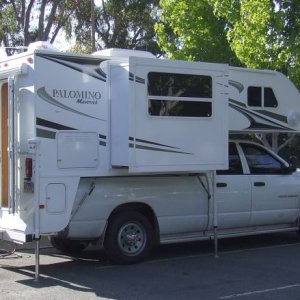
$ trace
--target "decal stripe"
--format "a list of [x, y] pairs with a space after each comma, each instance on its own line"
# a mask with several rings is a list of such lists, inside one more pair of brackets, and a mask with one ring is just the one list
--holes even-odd
[[142, 78], [138, 76], [136, 76], [131, 72], [129, 72], [129, 80], [132, 81], [136, 81], [134, 82], [145, 84], [145, 79]]
[[172, 153], [179, 154], [185, 154], [192, 155], [192, 153], [185, 152], [179, 151], [170, 150], [157, 148], [147, 146], [137, 145], [132, 144], [134, 143], [129, 143], [129, 147], [132, 148], [140, 149], [145, 150], [155, 151], [162, 152]]
[[[77, 131], [77, 129], [67, 126], [50, 121], [40, 118], [37, 117], [36, 120], [36, 125], [38, 126], [42, 126], [50, 129], [59, 130], [73, 130]], [[56, 132], [40, 128], [36, 128], [36, 133], [37, 137], [47, 138], [51, 139], [55, 139], [56, 135]], [[105, 135], [99, 134], [99, 139], [103, 139], [99, 141], [99, 145], [104, 146], [106, 146], [106, 139], [107, 137]]]
[[229, 98], [229, 102], [230, 102], [234, 104], [242, 107], [247, 108], [246, 104], [243, 103], [233, 99]]
[[56, 132], [51, 131], [38, 128], [36, 128], [36, 136], [38, 137], [51, 139], [55, 139], [56, 137]]
[[240, 94], [244, 89], [244, 87], [242, 83], [232, 80], [230, 80], [228, 81], [229, 85], [230, 85], [236, 88], [239, 92]]
[[136, 76], [135, 79], [136, 82], [140, 83], [145, 84], [145, 79], [144, 79], [140, 77]]
[[[145, 140], [141, 139], [135, 139], [136, 142], [138, 142], [154, 145], [161, 146], [174, 149], [180, 149], [177, 147], [175, 147], [162, 144], [158, 143]], [[134, 141], [134, 138], [133, 137], [129, 137], [130, 142], [131, 141]]]
[[[244, 109], [233, 104], [229, 103], [229, 106], [241, 113], [249, 120], [251, 125], [247, 128], [244, 129], [257, 130], [272, 129], [279, 130], [294, 131], [293, 129], [283, 126], [265, 118], [257, 113], [254, 112], [246, 109]], [[258, 121], [255, 120], [255, 118], [259, 118], [266, 122], [267, 123], [262, 123]]]
[[44, 54], [38, 53], [37, 56], [39, 56], [45, 59], [47, 59], [77, 71], [83, 73], [100, 80], [105, 82], [106, 80], [106, 74], [98, 67], [99, 65], [102, 61], [106, 61], [108, 59], [104, 59], [94, 58], [96, 59], [88, 58], [81, 58], [74, 56], [66, 56], [54, 54]]
[[36, 125], [37, 125], [54, 129], [59, 130], [77, 130], [74, 128], [70, 127], [56, 123], [40, 118], [37, 118], [36, 121]]
[[287, 124], [288, 123], [287, 118], [286, 116], [281, 115], [271, 112], [264, 110], [254, 110], [257, 112], [277, 120], [283, 122]]

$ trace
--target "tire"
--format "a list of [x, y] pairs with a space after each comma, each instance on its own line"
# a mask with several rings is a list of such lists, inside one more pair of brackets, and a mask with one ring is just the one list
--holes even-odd
[[50, 237], [50, 241], [54, 248], [65, 254], [69, 254], [73, 255], [75, 254], [79, 254], [88, 246], [88, 242], [83, 241], [71, 240], [61, 238], [57, 237]]
[[124, 212], [116, 215], [109, 221], [108, 227], [105, 235], [104, 246], [105, 251], [108, 257], [113, 263], [122, 264], [131, 264], [139, 262], [145, 259], [150, 253], [153, 247], [154, 241], [154, 235], [153, 228], [147, 218], [139, 212]]

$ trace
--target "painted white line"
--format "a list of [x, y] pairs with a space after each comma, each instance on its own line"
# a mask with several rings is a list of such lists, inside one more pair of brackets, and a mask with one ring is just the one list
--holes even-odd
[[261, 294], [273, 292], [277, 291], [284, 290], [297, 287], [300, 287], [300, 284], [298, 283], [296, 284], [286, 286], [278, 287], [270, 289], [266, 289], [262, 290], [252, 291], [236, 294], [229, 295], [227, 296], [219, 297], [219, 299], [223, 300], [228, 299], [232, 299], [242, 297], [249, 296], [257, 294]]

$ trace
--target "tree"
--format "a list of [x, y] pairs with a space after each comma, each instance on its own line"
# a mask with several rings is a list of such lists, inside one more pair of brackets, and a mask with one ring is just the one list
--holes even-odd
[[215, 16], [226, 20], [227, 28], [227, 39], [237, 56], [247, 67], [275, 69], [281, 71], [289, 76], [300, 87], [300, 57], [298, 48], [300, 41], [300, 0], [245, 0], [241, 1], [233, 0], [210, 0], [214, 7]]
[[[68, 0], [0, 0], [0, 43], [5, 47], [28, 46], [31, 42], [39, 40], [53, 42], [62, 28], [66, 27], [68, 23], [70, 24], [72, 15], [76, 8], [76, 1]], [[7, 49], [8, 54], [11, 54], [11, 50]]]
[[[95, 8], [95, 18], [96, 22], [95, 26], [97, 47], [99, 49], [114, 47], [120, 48], [137, 49], [142, 49], [147, 50], [155, 54], [159, 54], [161, 52], [155, 39], [154, 25], [157, 21], [157, 12], [159, 0], [102, 0], [101, 5]], [[90, 45], [91, 36], [90, 33], [91, 23], [89, 7], [90, 6], [82, 5], [81, 9], [76, 9], [76, 15], [77, 23], [74, 29], [77, 45]]]
[[162, 8], [161, 17], [161, 22], [156, 25], [156, 29], [160, 47], [167, 53], [168, 57], [177, 59], [198, 60], [212, 62], [224, 62], [234, 64], [239, 64], [234, 53], [230, 47], [226, 35], [226, 23], [224, 19], [214, 15], [214, 7], [209, 0], [161, 0], [160, 3]]
[[[81, 52], [91, 52], [91, 28], [92, 24], [91, 13], [91, 0], [0, 0], [0, 44], [5, 47], [27, 46], [30, 43], [38, 40], [54, 42], [60, 32], [64, 31], [66, 40], [75, 40], [76, 44], [72, 49]], [[157, 12], [159, 0], [102, 0], [100, 6], [96, 7], [95, 12], [97, 46], [98, 50], [107, 47], [115, 47], [137, 49], [144, 49], [159, 55], [160, 50], [155, 39], [154, 25], [157, 20]], [[7, 49], [8, 54], [12, 54], [13, 50]]]

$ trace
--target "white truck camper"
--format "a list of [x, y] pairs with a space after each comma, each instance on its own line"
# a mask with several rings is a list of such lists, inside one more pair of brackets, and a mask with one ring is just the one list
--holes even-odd
[[276, 72], [234, 68], [224, 64], [163, 60], [157, 59], [147, 52], [114, 49], [87, 55], [68, 54], [48, 49], [43, 42], [30, 46], [27, 52], [7, 58], [0, 63], [1, 112], [0, 238], [18, 243], [36, 240], [45, 235], [50, 236], [54, 245], [62, 251], [70, 253], [84, 249], [89, 243], [101, 242], [109, 258], [115, 263], [135, 263], [145, 258], [155, 244], [179, 242], [254, 234], [299, 229], [300, 200], [300, 174], [280, 157], [259, 145], [244, 141], [229, 140], [229, 132], [300, 132], [300, 98], [298, 90], [285, 76]]

